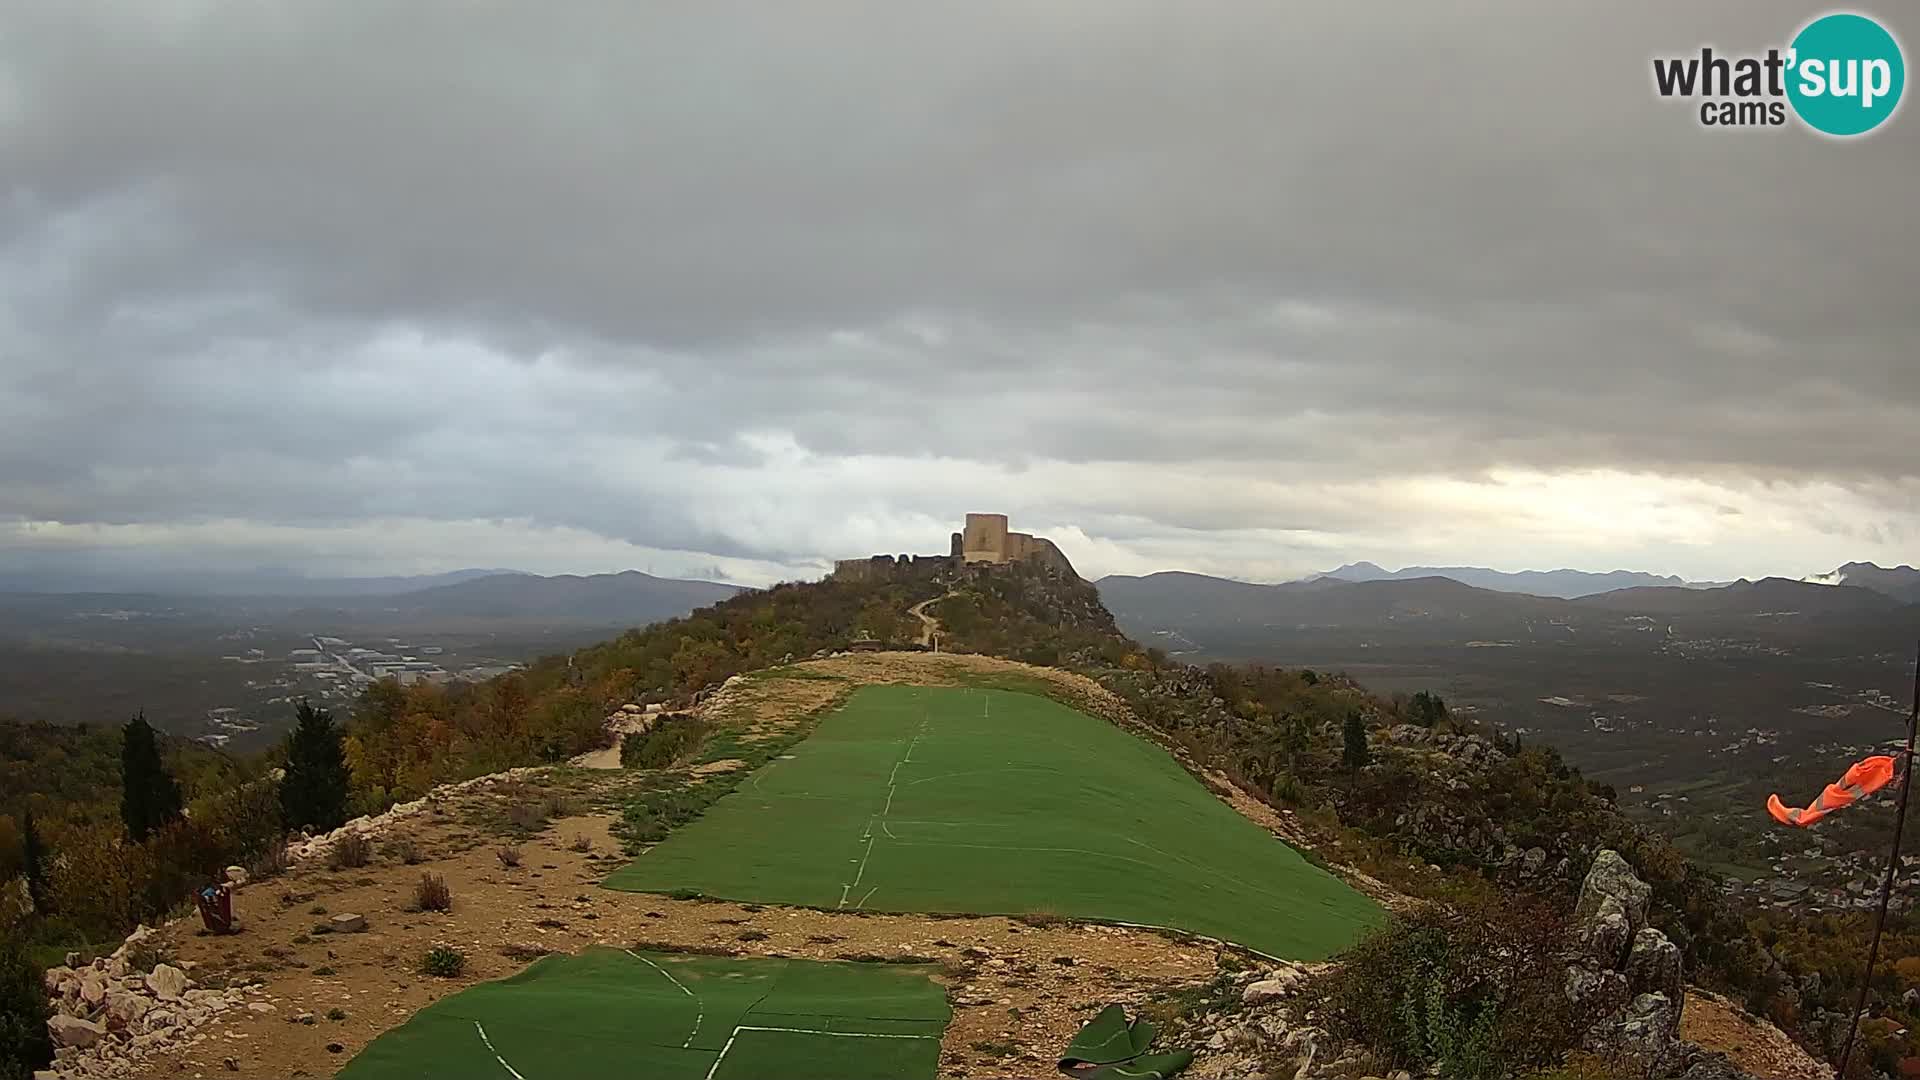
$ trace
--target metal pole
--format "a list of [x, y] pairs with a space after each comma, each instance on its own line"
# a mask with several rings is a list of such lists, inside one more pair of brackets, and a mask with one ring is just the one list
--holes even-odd
[[1887, 866], [1883, 880], [1874, 927], [1862, 983], [1841, 1057], [1837, 1077], [1843, 1080], [1846, 1076], [1859, 1022], [1866, 1005], [1892, 890], [1899, 864], [1902, 836], [1911, 788], [1916, 733], [1920, 733], [1920, 648], [1917, 647], [1912, 707], [1910, 711], [1908, 737], [1896, 819]]

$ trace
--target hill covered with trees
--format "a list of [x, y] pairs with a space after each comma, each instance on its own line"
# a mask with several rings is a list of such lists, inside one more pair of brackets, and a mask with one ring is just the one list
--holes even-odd
[[[1746, 918], [1723, 900], [1717, 880], [1618, 811], [1611, 790], [1588, 781], [1547, 746], [1524, 745], [1454, 715], [1432, 694], [1381, 699], [1338, 674], [1263, 666], [1184, 666], [1124, 637], [1090, 583], [1038, 565], [915, 570], [746, 591], [688, 615], [635, 630], [480, 684], [376, 684], [363, 693], [337, 734], [341, 813], [371, 813], [447, 782], [521, 765], [555, 762], [607, 743], [603, 717], [624, 703], [690, 704], [733, 676], [845, 648], [860, 638], [916, 649], [924, 624], [910, 610], [923, 602], [940, 624], [940, 646], [1066, 668], [1093, 679], [1127, 706], [1130, 720], [1202, 775], [1226, 776], [1285, 820], [1297, 844], [1320, 859], [1359, 870], [1406, 895], [1468, 906], [1524, 896], [1565, 910], [1598, 850], [1617, 849], [1653, 888], [1652, 921], [1684, 951], [1690, 979], [1734, 994], [1816, 1046], [1830, 1048], [1860, 976], [1846, 969], [1865, 927], [1850, 915], [1784, 926]], [[41, 944], [104, 940], [177, 901], [192, 880], [227, 862], [269, 858], [290, 821], [273, 768], [288, 762], [288, 748], [246, 760], [161, 741], [161, 761], [178, 783], [186, 813], [137, 842], [117, 813], [124, 731], [0, 727], [0, 768], [8, 769], [0, 829], [0, 871], [19, 873], [27, 853], [19, 822], [33, 809], [51, 876], [49, 910], [27, 915]], [[1920, 967], [1891, 965], [1874, 983], [1883, 1024], [1873, 1050], [1883, 1063], [1914, 1052], [1906, 1032], [1920, 1025], [1900, 995], [1920, 982]], [[1920, 928], [1905, 921], [1894, 928], [1897, 942], [1920, 942]], [[333, 727], [303, 717], [302, 730]], [[332, 742], [316, 758], [331, 762]]]

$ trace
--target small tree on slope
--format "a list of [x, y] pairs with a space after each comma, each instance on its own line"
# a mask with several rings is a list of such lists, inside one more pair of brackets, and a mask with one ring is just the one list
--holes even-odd
[[297, 726], [288, 738], [286, 773], [279, 790], [284, 824], [287, 828], [324, 832], [338, 827], [346, 821], [349, 782], [340, 733], [327, 709], [316, 710], [303, 700], [297, 708]]
[[156, 735], [141, 712], [129, 721], [123, 729], [122, 770], [123, 787], [121, 813], [129, 837], [136, 843], [144, 843], [152, 831], [182, 817], [182, 799], [178, 784], [166, 770], [160, 756]]
[[1366, 766], [1370, 760], [1370, 754], [1364, 722], [1360, 714], [1356, 711], [1348, 714], [1344, 722], [1343, 731], [1343, 762], [1348, 769], [1357, 770]]
[[33, 813], [30, 808], [24, 815], [22, 833], [22, 851], [23, 871], [31, 901], [36, 912], [43, 916], [51, 911], [51, 892], [46, 875], [44, 848]]

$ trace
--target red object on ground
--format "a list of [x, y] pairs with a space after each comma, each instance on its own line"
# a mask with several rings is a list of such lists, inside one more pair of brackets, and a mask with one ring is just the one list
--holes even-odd
[[207, 930], [214, 934], [229, 934], [235, 931], [232, 913], [231, 886], [223, 884], [203, 888], [196, 896], [197, 905]]

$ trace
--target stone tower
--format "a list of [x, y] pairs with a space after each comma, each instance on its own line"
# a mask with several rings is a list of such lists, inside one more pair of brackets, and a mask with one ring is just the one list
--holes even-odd
[[1008, 529], [1008, 517], [1003, 514], [981, 513], [967, 513], [962, 536], [962, 559], [964, 563], [1003, 563], [1009, 560]]

